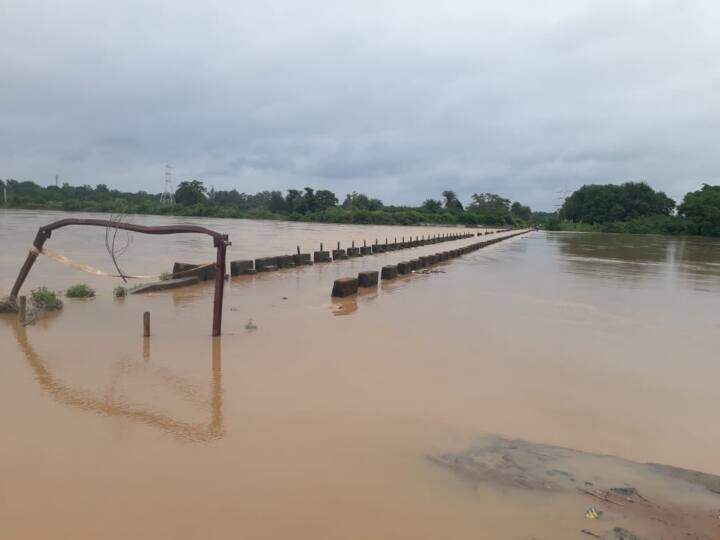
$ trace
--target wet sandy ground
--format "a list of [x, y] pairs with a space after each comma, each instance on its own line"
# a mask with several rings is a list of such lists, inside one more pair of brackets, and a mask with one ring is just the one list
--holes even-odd
[[[117, 301], [108, 295], [115, 283], [97, 285], [99, 296], [91, 301], [67, 301], [64, 311], [23, 328], [7, 317], [0, 318], [0, 425], [4, 431], [0, 460], [0, 538], [17, 538], [490, 538], [513, 539], [582, 538], [582, 527], [605, 535], [615, 527], [614, 512], [592, 497], [573, 492], [538, 493], [489, 482], [471, 484], [427, 456], [463, 455], [487, 433], [642, 462], [655, 462], [720, 474], [720, 432], [713, 428], [720, 398], [714, 389], [720, 370], [717, 360], [719, 246], [712, 243], [625, 239], [617, 246], [603, 237], [533, 234], [504, 242], [440, 266], [446, 272], [400, 279], [347, 304], [329, 301], [332, 280], [406, 258], [409, 252], [230, 280], [223, 337], [210, 339], [211, 284]], [[15, 272], [34, 229], [15, 237], [2, 232], [1, 279]], [[59, 287], [84, 279], [53, 270], [55, 262], [43, 260], [34, 280]], [[657, 480], [633, 477], [629, 481], [647, 500], [662, 502], [664, 489]], [[48, 246], [104, 268], [108, 260], [88, 261], [89, 244], [60, 246], [60, 238]], [[128, 270], [149, 268], [145, 245], [136, 237], [136, 251], [126, 259]], [[590, 459], [576, 478], [604, 477], [605, 465]], [[141, 312], [152, 312], [153, 335], [148, 343], [141, 336]], [[179, 251], [196, 247], [170, 243], [157, 256], [171, 261]], [[689, 497], [689, 505], [711, 513], [713, 500]], [[608, 512], [596, 522], [583, 516], [592, 504]], [[244, 329], [251, 317], [258, 329]]]
[[[720, 537], [720, 476], [713, 475], [665, 465], [636, 463], [628, 460], [524, 441], [486, 436], [476, 440], [470, 449], [461, 453], [431, 455], [430, 460], [453, 471], [477, 490], [498, 490], [530, 499], [527, 504], [543, 506], [548, 499], [561, 496], [568, 506], [556, 518], [565, 522], [577, 524], [579, 535], [598, 539], [637, 540], [648, 538], [713, 540]], [[584, 513], [577, 509], [587, 507]]]

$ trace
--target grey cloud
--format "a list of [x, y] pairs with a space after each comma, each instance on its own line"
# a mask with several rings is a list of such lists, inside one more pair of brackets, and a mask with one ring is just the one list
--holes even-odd
[[3, 46], [0, 51], [0, 176], [51, 181], [57, 171], [68, 181], [106, 184], [125, 189], [161, 190], [164, 163], [173, 162], [178, 179], [198, 177], [220, 189], [263, 190], [311, 185], [344, 193], [358, 189], [393, 203], [416, 203], [452, 188], [467, 201], [473, 192], [493, 191], [542, 209], [552, 209], [559, 190], [587, 183], [645, 179], [677, 199], [703, 181], [718, 182], [720, 162], [713, 138], [720, 125], [720, 72], [718, 68], [720, 7], [710, 0], [556, 1], [460, 2], [368, 1], [352, 5], [323, 0], [261, 4], [226, 0], [101, 3], [78, 0], [32, 3], [6, 0], [2, 6]]

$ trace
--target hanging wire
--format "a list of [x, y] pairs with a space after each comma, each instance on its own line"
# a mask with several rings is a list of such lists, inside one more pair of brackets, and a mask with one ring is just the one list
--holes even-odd
[[129, 223], [130, 220], [125, 221], [125, 213], [111, 214], [110, 221], [116, 225], [106, 227], [105, 234], [105, 245], [108, 252], [119, 275], [126, 284], [128, 278], [119, 265], [118, 260], [128, 249], [132, 243], [133, 239], [132, 234], [127, 230], [123, 230], [125, 234], [125, 239], [124, 243], [116, 241], [119, 230], [118, 224], [125, 222]]

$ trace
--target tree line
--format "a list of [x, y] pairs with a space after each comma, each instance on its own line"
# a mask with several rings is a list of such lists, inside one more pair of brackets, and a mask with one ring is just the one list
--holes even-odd
[[[60, 186], [41, 186], [31, 181], [10, 180], [0, 180], [0, 188], [7, 192], [7, 207], [31, 209], [194, 216], [374, 224], [399, 224], [404, 225], [435, 224], [492, 225], [525, 227], [533, 220], [531, 208], [493, 193], [473, 194], [468, 205], [463, 205], [454, 191], [446, 190], [439, 199], [427, 199], [419, 206], [386, 205], [380, 199], [356, 192], [348, 193], [341, 202], [335, 193], [329, 190], [306, 187], [302, 190], [267, 191], [251, 194], [230, 190], [209, 189], [201, 180], [182, 181], [174, 192], [174, 204], [161, 203], [161, 194], [152, 194], [142, 191], [131, 193], [108, 188], [106, 184], [75, 186], [65, 183]], [[4, 202], [0, 192], [0, 205]]]
[[140, 191], [132, 193], [111, 189], [106, 184], [74, 186], [67, 183], [43, 187], [32, 181], [0, 180], [0, 205], [16, 208], [122, 213], [311, 221], [341, 223], [387, 224], [415, 225], [420, 224], [446, 224], [515, 226], [540, 225], [548, 229], [634, 233], [685, 234], [720, 236], [720, 187], [703, 184], [700, 189], [687, 193], [679, 205], [663, 192], [655, 190], [645, 182], [628, 182], [621, 184], [586, 184], [568, 196], [557, 212], [533, 212], [530, 207], [492, 193], [475, 193], [464, 206], [454, 191], [445, 190], [438, 199], [428, 199], [418, 206], [385, 205], [380, 199], [356, 192], [348, 193], [341, 202], [335, 193], [329, 190], [306, 187], [302, 190], [266, 191], [250, 194], [234, 191], [217, 191], [198, 180], [181, 181], [174, 194], [175, 204], [161, 204], [160, 195]]
[[647, 233], [668, 234], [687, 234], [707, 236], [720, 236], [720, 187], [703, 184], [700, 189], [686, 194], [679, 205], [663, 192], [655, 190], [644, 182], [627, 182], [622, 184], [584, 185], [569, 196], [556, 214], [552, 215], [536, 216], [536, 221], [541, 221], [548, 229], [559, 230], [595, 230], [605, 232]]

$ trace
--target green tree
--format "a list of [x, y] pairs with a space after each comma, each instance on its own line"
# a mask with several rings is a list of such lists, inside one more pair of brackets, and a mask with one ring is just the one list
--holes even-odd
[[317, 206], [316, 195], [314, 189], [309, 187], [304, 187], [305, 192], [300, 198], [297, 204], [297, 211], [304, 214], [304, 213], [313, 212], [317, 210]]
[[186, 206], [192, 206], [204, 202], [207, 198], [207, 190], [202, 182], [198, 180], [191, 180], [189, 181], [184, 181], [179, 184], [175, 194], [175, 199], [176, 203]]
[[442, 202], [437, 200], [431, 199], [427, 199], [423, 202], [422, 207], [423, 209], [431, 213], [435, 213], [439, 212], [442, 208]]
[[655, 215], [670, 215], [676, 203], [662, 192], [657, 192], [644, 182], [629, 182], [619, 185], [612, 184], [602, 185], [585, 185], [574, 192], [565, 201], [559, 212], [561, 219], [582, 223], [599, 224], [625, 221], [642, 217], [647, 217]]
[[301, 207], [302, 198], [302, 194], [299, 190], [293, 189], [289, 189], [285, 198], [286, 204], [286, 211], [290, 213], [294, 213], [299, 211]]
[[525, 206], [518, 202], [514, 202], [510, 208], [511, 216], [514, 218], [523, 220], [528, 223], [531, 219], [532, 213], [530, 206]]
[[384, 205], [379, 199], [370, 198], [366, 195], [361, 193], [354, 192], [347, 194], [342, 206], [347, 209], [367, 210], [374, 211], [383, 209]]
[[512, 221], [511, 210], [511, 201], [496, 194], [488, 193], [472, 194], [472, 201], [467, 210], [477, 215], [479, 223], [488, 225], [495, 224], [510, 224]]
[[686, 220], [686, 226], [689, 233], [703, 235], [720, 236], [720, 186], [712, 186], [704, 183], [701, 189], [693, 192], [687, 193], [678, 208], [678, 214]]
[[268, 203], [268, 208], [271, 212], [281, 214], [287, 212], [288, 208], [286, 199], [283, 197], [281, 192], [277, 191], [272, 191], [270, 195]]
[[442, 191], [442, 195], [445, 200], [444, 205], [446, 209], [455, 212], [463, 212], [463, 205], [459, 200], [455, 192], [451, 190]]
[[315, 194], [315, 202], [318, 210], [326, 210], [335, 207], [339, 202], [336, 196], [332, 191], [326, 190], [318, 190]]

